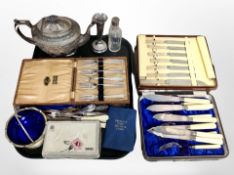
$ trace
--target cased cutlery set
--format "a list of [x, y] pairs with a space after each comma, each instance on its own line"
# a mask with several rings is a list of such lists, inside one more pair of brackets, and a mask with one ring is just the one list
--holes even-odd
[[[182, 98], [175, 96], [155, 95], [147, 96], [147, 95], [142, 97], [158, 103], [151, 105], [145, 109], [154, 113], [156, 113], [152, 117], [157, 120], [164, 123], [162, 125], [153, 127], [148, 130], [151, 133], [163, 138], [169, 138], [181, 140], [196, 141], [198, 142], [211, 144], [211, 148], [213, 148], [213, 144], [221, 146], [223, 143], [223, 135], [211, 132], [212, 129], [216, 132], [217, 126], [216, 127], [217, 118], [209, 114], [184, 115], [177, 114], [173, 114], [173, 112], [178, 111], [203, 111], [212, 110], [214, 107], [208, 99], [190, 98], [192, 97], [186, 98]], [[169, 103], [173, 103], [171, 104], [160, 104], [160, 102]], [[206, 145], [206, 148], [210, 150], [209, 145]], [[175, 125], [169, 125], [172, 123], [178, 123]], [[179, 102], [180, 104], [174, 104], [174, 102]]]
[[[20, 154], [26, 157], [37, 158], [117, 159], [124, 156], [134, 149], [136, 137], [136, 112], [133, 108], [133, 93], [130, 74], [134, 72], [139, 100], [139, 113], [141, 134], [142, 150], [145, 159], [152, 161], [159, 160], [222, 158], [228, 156], [228, 148], [216, 104], [209, 92], [217, 87], [216, 76], [205, 37], [196, 35], [191, 36], [149, 35], [138, 35], [135, 53], [133, 53], [131, 44], [122, 37], [122, 32], [119, 26], [119, 18], [113, 16], [108, 36], [102, 36], [104, 25], [108, 18], [104, 13], [95, 13], [85, 33], [81, 35], [79, 23], [69, 18], [52, 15], [41, 19], [37, 24], [33, 25], [27, 20], [15, 20], [15, 30], [26, 41], [36, 45], [32, 59], [23, 59], [14, 98], [14, 113], [6, 123], [6, 136]], [[20, 29], [21, 25], [25, 25], [31, 29], [32, 38], [26, 37]], [[93, 26], [97, 26], [97, 35], [91, 36], [90, 31]]]
[[[178, 37], [161, 36], [157, 37], [153, 35], [152, 36], [146, 35], [139, 35], [137, 40], [138, 44], [138, 51], [139, 57], [144, 57], [144, 60], [139, 58], [139, 72], [140, 84], [143, 86], [152, 86], [156, 85], [163, 86], [194, 86], [192, 87], [201, 86], [206, 86], [210, 87], [215, 86], [215, 75], [209, 53], [205, 37], [201, 36], [190, 36]], [[177, 81], [170, 81], [175, 80]]]

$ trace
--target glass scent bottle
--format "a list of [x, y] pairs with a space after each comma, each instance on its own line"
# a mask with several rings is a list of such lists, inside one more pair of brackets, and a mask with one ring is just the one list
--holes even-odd
[[111, 52], [118, 52], [121, 48], [122, 32], [122, 31], [119, 26], [119, 18], [117, 17], [113, 17], [111, 23], [111, 25], [109, 31], [108, 43], [108, 47]]

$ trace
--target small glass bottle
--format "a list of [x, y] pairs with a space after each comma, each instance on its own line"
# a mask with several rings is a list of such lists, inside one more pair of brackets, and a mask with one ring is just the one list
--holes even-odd
[[111, 52], [118, 52], [121, 48], [122, 32], [122, 31], [119, 26], [119, 18], [117, 17], [113, 17], [111, 23], [111, 25], [109, 30], [108, 47]]

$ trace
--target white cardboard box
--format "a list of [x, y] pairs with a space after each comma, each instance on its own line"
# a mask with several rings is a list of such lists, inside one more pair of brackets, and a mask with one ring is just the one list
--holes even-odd
[[47, 130], [45, 136], [43, 147], [42, 154], [44, 158], [80, 158], [84, 159], [89, 158], [98, 158], [100, 155], [100, 140], [101, 142], [100, 123], [97, 121], [48, 121], [47, 126]]

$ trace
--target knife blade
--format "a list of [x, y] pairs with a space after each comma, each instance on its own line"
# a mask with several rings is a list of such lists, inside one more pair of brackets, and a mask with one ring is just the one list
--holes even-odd
[[181, 97], [169, 95], [165, 95], [153, 94], [146, 94], [148, 95], [143, 95], [143, 97], [149, 100], [156, 102], [181, 102], [185, 103], [202, 104], [209, 104], [210, 102], [210, 100], [206, 99], [197, 98], [193, 98], [189, 97], [190, 98], [185, 97]]
[[187, 57], [187, 53], [182, 53], [168, 52], [148, 52], [147, 55], [150, 56], [154, 56], [154, 55], [159, 56], [163, 56], [178, 57]]
[[[203, 130], [212, 129], [216, 129], [216, 124], [214, 123], [201, 123], [203, 124], [198, 124], [182, 125], [168, 125], [169, 128], [170, 127], [178, 129], [181, 129], [186, 130], [184, 129], [191, 130]], [[167, 125], [163, 125], [166, 126], [167, 126]]]
[[167, 113], [158, 113], [160, 114], [156, 114], [152, 117], [155, 119], [160, 120], [158, 121], [171, 122], [196, 122], [205, 123], [209, 122], [212, 123], [216, 123], [217, 121], [217, 119], [210, 114], [193, 115], [179, 115]]
[[149, 44], [148, 43], [147, 48], [162, 50], [164, 49], [167, 50], [180, 50], [185, 51], [186, 49], [186, 47], [174, 46], [159, 46], [156, 44]]
[[164, 138], [176, 139], [181, 140], [195, 141], [205, 143], [211, 144], [222, 145], [223, 143], [223, 136], [220, 134], [210, 133], [206, 132], [202, 132], [192, 131], [185, 129], [177, 129], [172, 127], [164, 126], [158, 126], [156, 127], [152, 127], [147, 131], [157, 136]]
[[197, 111], [204, 110], [209, 110], [214, 108], [213, 104], [203, 104], [193, 105], [189, 104], [183, 105], [173, 105], [157, 104], [153, 104], [146, 108], [148, 110], [152, 112], [167, 112], [174, 111], [189, 110], [193, 110]]

